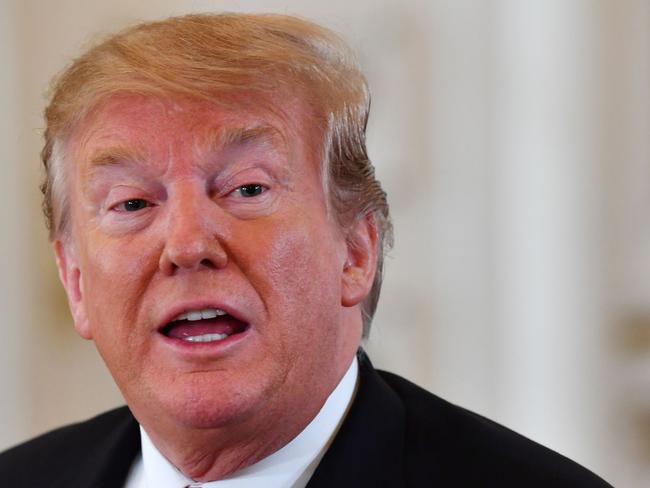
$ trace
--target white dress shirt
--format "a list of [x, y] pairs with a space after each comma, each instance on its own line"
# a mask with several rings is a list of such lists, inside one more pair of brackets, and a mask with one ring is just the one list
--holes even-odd
[[254, 464], [236, 472], [222, 480], [200, 483], [187, 478], [162, 455], [153, 444], [141, 426], [141, 453], [133, 463], [124, 488], [184, 488], [188, 486], [204, 488], [304, 488], [308, 482], [337, 432], [353, 399], [358, 373], [358, 367], [356, 357], [342, 379], [330, 395], [316, 417], [292, 440], [279, 450]]

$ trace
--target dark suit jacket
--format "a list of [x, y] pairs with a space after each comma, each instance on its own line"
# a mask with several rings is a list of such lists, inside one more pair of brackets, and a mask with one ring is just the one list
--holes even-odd
[[[308, 488], [449, 487], [604, 487], [610, 485], [577, 464], [483, 417], [453, 405], [393, 374], [376, 371], [362, 352], [360, 358], [360, 383], [354, 402], [340, 430], [309, 483]], [[128, 409], [121, 407], [82, 423], [58, 429], [0, 454], [0, 485], [13, 488], [121, 488], [140, 446], [138, 425]]]

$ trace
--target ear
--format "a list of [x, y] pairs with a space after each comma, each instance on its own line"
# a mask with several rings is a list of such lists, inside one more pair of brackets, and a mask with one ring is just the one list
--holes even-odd
[[344, 265], [342, 276], [342, 297], [341, 304], [346, 307], [351, 307], [361, 303], [371, 290], [376, 271], [377, 262], [377, 246], [378, 234], [375, 220], [372, 214], [367, 214], [355, 222], [347, 237], [347, 259]]
[[67, 295], [68, 300], [76, 331], [82, 338], [90, 340], [92, 336], [82, 292], [83, 286], [81, 271], [78, 262], [75, 247], [68, 239], [54, 241], [53, 245], [59, 276]]

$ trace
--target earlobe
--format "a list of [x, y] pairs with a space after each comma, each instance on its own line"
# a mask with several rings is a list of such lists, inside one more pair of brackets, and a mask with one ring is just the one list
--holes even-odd
[[83, 286], [81, 271], [77, 262], [76, 253], [71, 243], [60, 240], [55, 240], [53, 245], [59, 276], [67, 295], [70, 309], [73, 319], [75, 328], [78, 334], [85, 339], [92, 340], [92, 335], [89, 324], [82, 292]]
[[375, 220], [371, 214], [367, 214], [356, 221], [348, 236], [347, 243], [347, 258], [342, 271], [342, 297], [341, 304], [346, 307], [352, 307], [362, 302], [371, 290], [377, 266], [377, 247], [378, 235]]

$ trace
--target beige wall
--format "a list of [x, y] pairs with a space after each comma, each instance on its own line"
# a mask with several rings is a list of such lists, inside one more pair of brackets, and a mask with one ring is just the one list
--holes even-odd
[[48, 80], [96, 36], [136, 21], [192, 11], [229, 10], [289, 12], [312, 18], [340, 31], [358, 52], [370, 80], [374, 98], [369, 133], [370, 152], [389, 194], [396, 228], [396, 246], [388, 261], [384, 292], [369, 347], [375, 363], [405, 375], [441, 395], [498, 420], [589, 466], [619, 486], [644, 486], [650, 481], [648, 445], [650, 434], [649, 358], [650, 264], [650, 151], [649, 42], [650, 8], [644, 1], [513, 0], [421, 1], [199, 1], [163, 0], [94, 2], [78, 0], [3, 0], [0, 4], [0, 93], [4, 93], [0, 117], [2, 258], [0, 294], [5, 319], [0, 344], [1, 419], [0, 448], [66, 422], [85, 418], [122, 401], [92, 346], [74, 335], [40, 218], [38, 193], [41, 117]]

